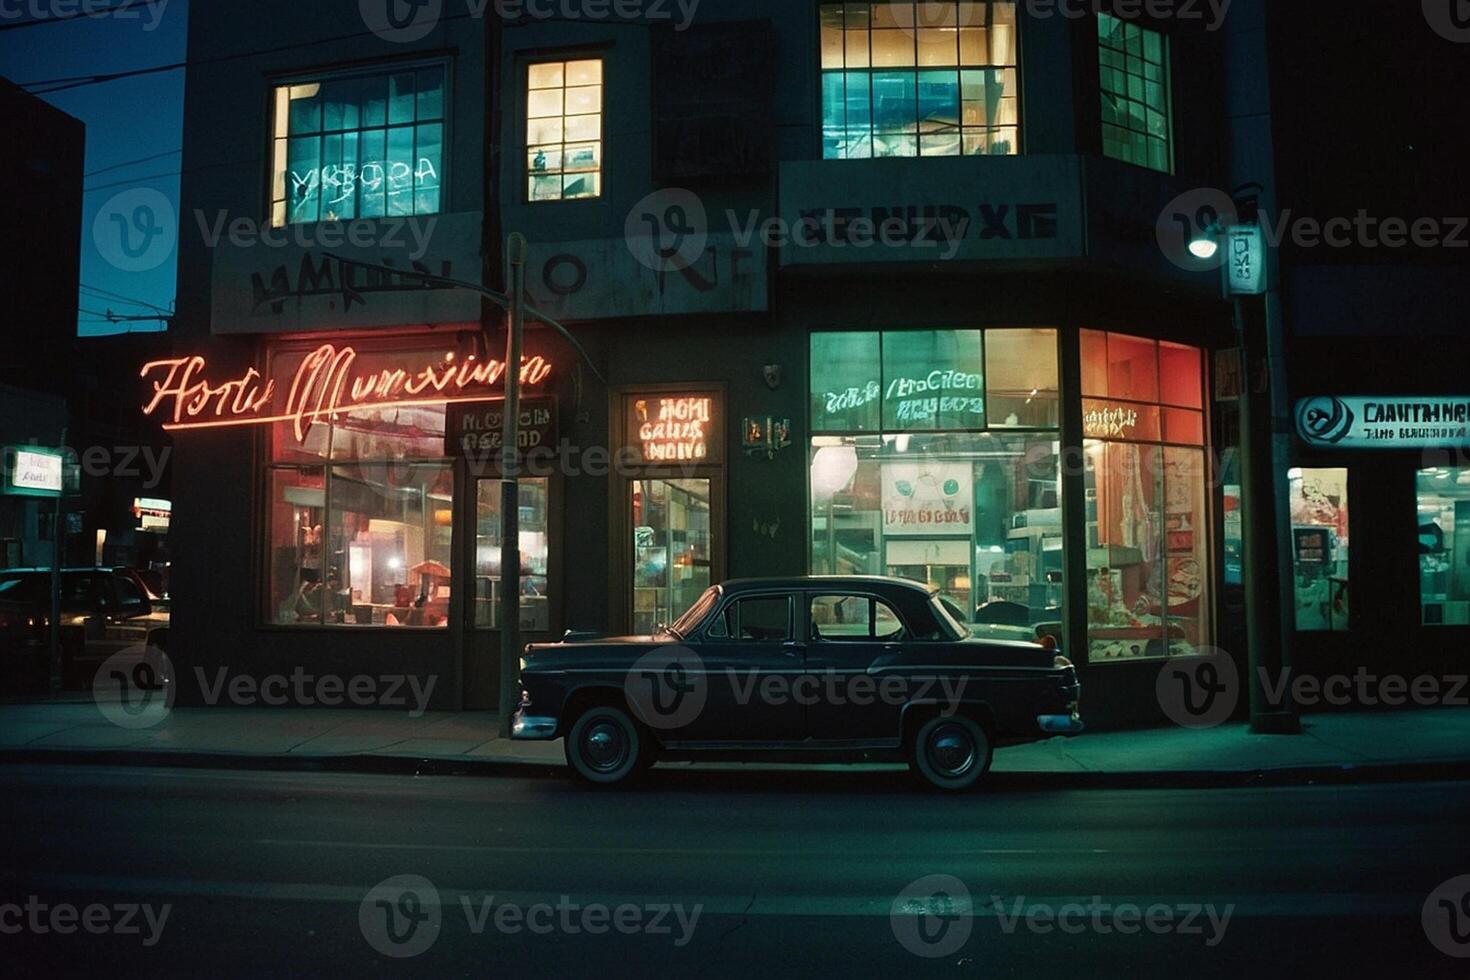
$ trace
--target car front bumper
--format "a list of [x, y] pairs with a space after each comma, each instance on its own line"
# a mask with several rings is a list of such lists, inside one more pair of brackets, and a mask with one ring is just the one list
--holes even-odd
[[557, 719], [553, 717], [532, 715], [527, 714], [526, 709], [522, 708], [513, 715], [511, 730], [511, 739], [526, 740], [548, 740], [553, 739], [557, 728]]

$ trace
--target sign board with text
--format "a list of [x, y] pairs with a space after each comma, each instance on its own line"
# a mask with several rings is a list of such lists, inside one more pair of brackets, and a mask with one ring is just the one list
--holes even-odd
[[4, 472], [3, 491], [6, 496], [59, 497], [65, 486], [65, 461], [61, 454], [32, 447], [7, 447], [4, 451]]
[[[478, 474], [487, 469], [499, 469], [504, 441], [504, 399], [487, 402], [448, 405], [446, 422], [446, 456], [467, 460]], [[521, 399], [518, 432], [518, 458], [524, 461], [531, 452], [543, 457], [557, 450], [559, 442], [558, 407], [555, 396], [541, 396]]]
[[1470, 396], [1366, 396], [1342, 397], [1325, 395], [1301, 399], [1297, 402], [1295, 416], [1298, 433], [1304, 442], [1315, 447], [1353, 449], [1408, 449], [1470, 447]]
[[1258, 295], [1264, 293], [1266, 284], [1265, 267], [1266, 250], [1263, 229], [1257, 225], [1236, 225], [1228, 228], [1225, 235], [1226, 259], [1230, 292], [1234, 295]]
[[887, 462], [881, 465], [882, 479], [883, 531], [886, 536], [909, 535], [950, 535], [969, 538], [973, 530], [973, 467], [969, 462], [950, 463], [928, 462]]
[[720, 391], [636, 393], [624, 396], [624, 447], [630, 450], [637, 461], [647, 465], [660, 466], [718, 465], [724, 460], [724, 432], [723, 399]]

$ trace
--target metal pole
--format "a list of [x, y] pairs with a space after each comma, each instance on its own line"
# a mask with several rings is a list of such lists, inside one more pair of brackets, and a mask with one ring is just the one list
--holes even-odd
[[505, 397], [503, 417], [502, 462], [501, 640], [498, 707], [499, 732], [502, 739], [510, 736], [512, 717], [519, 700], [520, 622], [520, 580], [518, 447], [519, 429], [520, 377], [525, 308], [524, 297], [525, 266], [528, 248], [526, 238], [518, 232], [509, 236], [507, 254], [510, 266], [510, 300], [505, 367]]
[[[51, 697], [58, 697], [62, 689], [63, 673], [60, 617], [61, 613], [61, 570], [64, 559], [64, 524], [63, 513], [66, 488], [63, 468], [63, 484], [61, 492], [55, 497], [52, 519], [52, 530], [53, 558], [50, 585], [50, 609], [48, 639], [49, 689]], [[68, 430], [63, 427], [60, 444], [64, 459], [68, 436]]]

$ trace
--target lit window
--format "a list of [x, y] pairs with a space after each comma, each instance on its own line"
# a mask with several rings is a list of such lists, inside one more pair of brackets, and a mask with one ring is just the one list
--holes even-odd
[[1306, 468], [1290, 470], [1288, 477], [1292, 535], [1296, 629], [1303, 631], [1345, 631], [1349, 626], [1348, 562], [1349, 532], [1347, 469], [1342, 468]]
[[599, 197], [600, 193], [603, 159], [602, 107], [603, 103], [603, 63], [600, 59], [538, 63], [529, 65], [527, 95], [527, 156], [528, 196], [530, 201], [550, 201]]
[[1470, 625], [1470, 467], [1436, 467], [1419, 471], [1417, 478], [1417, 527], [1422, 613], [1424, 625]]
[[1098, 14], [1098, 24], [1103, 151], [1105, 156], [1161, 171], [1173, 172], [1172, 149], [1169, 52], [1167, 39], [1161, 34], [1107, 14]]
[[367, 75], [337, 76], [276, 87], [272, 155], [272, 225], [430, 214], [441, 211], [445, 116], [445, 70], [442, 65]]
[[1087, 538], [1088, 656], [1094, 664], [1187, 654], [1213, 641], [1211, 539], [1201, 349], [1136, 337], [1083, 330], [1081, 340]]
[[823, 108], [824, 159], [1015, 154], [1020, 150], [1016, 57], [1016, 18], [1014, 2], [851, 2], [820, 5]]
[[[521, 628], [527, 632], [543, 633], [550, 630], [549, 533], [549, 479], [522, 477], [519, 482], [519, 540], [521, 555], [519, 574], [519, 601]], [[478, 482], [476, 556], [475, 625], [480, 628], [498, 629], [501, 623], [502, 553], [501, 544], [503, 485], [500, 480], [482, 480]]]

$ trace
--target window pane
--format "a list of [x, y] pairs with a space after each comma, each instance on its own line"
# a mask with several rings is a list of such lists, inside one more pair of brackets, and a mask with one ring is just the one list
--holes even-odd
[[1101, 114], [1104, 153], [1110, 157], [1168, 172], [1171, 168], [1170, 149], [1171, 136], [1167, 44], [1161, 34], [1124, 23], [1107, 14], [1098, 14]]
[[1110, 393], [1108, 389], [1107, 358], [1106, 348], [1108, 335], [1102, 331], [1082, 330], [1080, 334], [1080, 347], [1082, 375], [1082, 395], [1094, 397], [1107, 397]]
[[[519, 481], [520, 609], [521, 629], [530, 632], [546, 632], [551, 630], [548, 569], [549, 551], [549, 481], [544, 478], [523, 478]], [[480, 480], [477, 494], [475, 624], [479, 628], [499, 629], [501, 621], [501, 525], [503, 482], [498, 480]]]
[[890, 431], [981, 428], [985, 425], [985, 414], [981, 331], [925, 331], [885, 332], [883, 336], [883, 426]]
[[1111, 398], [1145, 402], [1157, 402], [1159, 398], [1157, 345], [1154, 341], [1117, 334], [1108, 334], [1108, 393]]
[[[327, 79], [278, 89], [275, 130], [294, 134], [287, 142], [273, 145], [272, 222], [276, 224], [434, 213], [442, 206], [439, 178], [443, 163], [444, 69], [440, 66], [390, 74]], [[414, 128], [414, 120], [436, 120], [432, 125]], [[284, 126], [278, 114], [284, 112], [290, 117]], [[385, 131], [384, 126], [391, 120], [395, 125]]]
[[879, 427], [879, 412], [881, 389], [878, 332], [859, 333], [816, 333], [811, 336], [811, 390], [813, 402], [811, 412], [813, 431], [876, 431]]
[[1305, 631], [1348, 629], [1348, 561], [1349, 529], [1346, 468], [1308, 468], [1290, 470], [1288, 482], [1292, 529], [1296, 629]]
[[1417, 526], [1422, 612], [1424, 625], [1470, 625], [1470, 468], [1437, 467], [1420, 471], [1417, 477]]
[[322, 468], [282, 469], [269, 472], [267, 523], [269, 558], [267, 612], [271, 622], [279, 625], [321, 624], [324, 607], [326, 562], [323, 544], [325, 538], [325, 472]]
[[1088, 440], [1085, 444], [1087, 544], [1087, 575], [1089, 658], [1093, 663], [1166, 656], [1171, 650], [1165, 645], [1164, 606], [1166, 563], [1162, 560], [1161, 483], [1161, 448], [1156, 446]]
[[1163, 450], [1164, 472], [1164, 550], [1166, 558], [1164, 587], [1167, 599], [1170, 655], [1186, 654], [1211, 643], [1213, 635], [1212, 613], [1213, 576], [1209, 560], [1209, 522], [1206, 488], [1208, 484], [1206, 457], [1202, 450], [1167, 447]]
[[991, 425], [1048, 428], [1059, 426], [1060, 408], [1056, 331], [1047, 329], [987, 330], [985, 334], [986, 380], [988, 400], [988, 415]]
[[1199, 409], [1203, 407], [1203, 393], [1201, 373], [1202, 353], [1200, 349], [1161, 341], [1159, 348], [1159, 359], [1161, 386], [1161, 401], [1165, 404]]
[[527, 191], [529, 201], [544, 201], [596, 197], [601, 194], [603, 73], [600, 59], [530, 65], [528, 72], [527, 111]]
[[725, 622], [726, 628], [732, 638], [745, 641], [778, 643], [791, 638], [791, 602], [787, 596], [782, 596], [747, 598], [734, 603], [726, 609]]
[[1029, 639], [1038, 623], [1060, 621], [1063, 565], [1058, 443], [1051, 437], [916, 433], [893, 436], [813, 437], [811, 464], [812, 507], [811, 570], [815, 573], [896, 575], [918, 581], [942, 592], [978, 634]]

